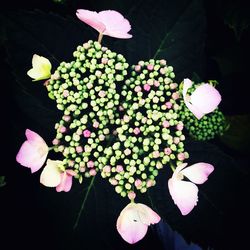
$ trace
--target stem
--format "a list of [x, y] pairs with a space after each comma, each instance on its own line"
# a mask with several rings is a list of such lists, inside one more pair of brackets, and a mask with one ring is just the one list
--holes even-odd
[[76, 228], [78, 225], [79, 220], [81, 216], [81, 214], [84, 208], [88, 195], [92, 187], [94, 182], [95, 176], [93, 176], [91, 180], [90, 185], [88, 187], [86, 194], [82, 203], [81, 206], [80, 210], [79, 210], [77, 218], [73, 227], [73, 229], [77, 229]]
[[51, 146], [53, 147], [48, 147], [48, 151], [54, 150], [53, 149], [57, 146]]
[[175, 171], [175, 168], [171, 161], [169, 162], [170, 164], [170, 166], [173, 172]]
[[98, 37], [98, 41], [101, 45], [101, 43], [103, 37], [103, 33], [100, 32]]

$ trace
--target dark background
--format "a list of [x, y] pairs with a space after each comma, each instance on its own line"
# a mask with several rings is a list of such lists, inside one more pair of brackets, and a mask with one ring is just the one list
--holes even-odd
[[[0, 249], [13, 249], [16, 243], [20, 249], [115, 249], [152, 249], [163, 249], [163, 241], [164, 235], [160, 234], [157, 226], [150, 227], [147, 236], [137, 244], [130, 246], [121, 239], [115, 228], [116, 219], [128, 201], [119, 197], [106, 181], [97, 176], [77, 228], [73, 230], [73, 226], [90, 180], [85, 180], [82, 185], [75, 183], [70, 193], [57, 193], [53, 190], [39, 185], [39, 172], [31, 175], [29, 170], [15, 163], [15, 156], [23, 140], [26, 127], [36, 131], [49, 142], [54, 136], [53, 125], [60, 117], [53, 102], [47, 98], [46, 91], [40, 83], [32, 83], [25, 73], [31, 67], [31, 56], [37, 51], [49, 58], [54, 64], [59, 63], [46, 52], [52, 49], [58, 61], [69, 60], [74, 49], [79, 44], [90, 39], [96, 39], [97, 33], [78, 21], [75, 15], [76, 9], [81, 8], [98, 11], [106, 9], [115, 9], [127, 16], [132, 26], [131, 32], [134, 37], [128, 41], [104, 37], [104, 43], [112, 49], [125, 55], [129, 63], [133, 64], [142, 57], [146, 59], [152, 57], [157, 46], [157, 34], [161, 34], [162, 30], [174, 31], [171, 36], [175, 41], [166, 43], [167, 50], [159, 55], [168, 60], [173, 67], [179, 82], [185, 77], [199, 76], [203, 80], [216, 79], [219, 83], [218, 87], [223, 99], [220, 107], [232, 125], [223, 137], [207, 142], [198, 142], [187, 138], [186, 147], [190, 155], [190, 162], [207, 161], [216, 167], [208, 182], [199, 187], [199, 201], [197, 207], [187, 216], [183, 217], [173, 203], [167, 189], [168, 170], [162, 172], [157, 181], [158, 185], [138, 200], [154, 208], [166, 223], [181, 234], [187, 242], [197, 243], [204, 249], [248, 249], [248, 236], [249, 204], [249, 123], [249, 64], [250, 48], [249, 7], [242, 1], [176, 1], [172, 3], [168, 1], [67, 1], [63, 4], [56, 3], [52, 1], [32, 1], [6, 2], [5, 7], [1, 9], [1, 94], [1, 132], [2, 143], [0, 176], [6, 176], [6, 185], [0, 188], [1, 229], [0, 240]], [[49, 16], [50, 11], [64, 17]], [[35, 8], [43, 11], [36, 13]], [[190, 13], [185, 12], [190, 6]], [[173, 247], [169, 249], [185, 249]]]

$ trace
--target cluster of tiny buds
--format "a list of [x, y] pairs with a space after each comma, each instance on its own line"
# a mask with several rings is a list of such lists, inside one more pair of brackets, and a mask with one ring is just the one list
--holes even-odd
[[182, 162], [189, 157], [184, 147], [183, 123], [178, 119], [179, 101], [178, 84], [172, 81], [175, 77], [172, 66], [168, 66], [166, 60], [151, 60], [147, 62], [141, 61], [136, 65], [132, 66], [130, 76], [128, 76], [128, 64], [122, 55], [111, 51], [97, 42], [90, 41], [78, 47], [73, 54], [75, 60], [69, 63], [62, 62], [46, 85], [49, 97], [56, 101], [58, 109], [64, 112], [62, 118], [55, 126], [56, 135], [53, 141], [55, 151], [62, 153], [65, 158], [63, 163], [74, 170], [78, 179], [82, 182], [83, 177], [95, 176], [99, 170], [103, 178], [108, 178], [110, 183], [115, 187], [115, 191], [122, 196], [134, 200], [137, 191], [143, 193], [156, 184], [156, 178], [160, 170], [170, 162]]

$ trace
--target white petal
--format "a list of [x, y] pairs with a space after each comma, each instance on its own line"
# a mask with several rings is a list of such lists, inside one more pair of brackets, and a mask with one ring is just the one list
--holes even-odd
[[187, 94], [188, 89], [192, 86], [193, 83], [192, 82], [190, 79], [186, 78], [185, 80], [184, 78], [183, 87], [183, 91], [182, 92], [184, 100], [186, 100]]
[[63, 162], [61, 161], [53, 161], [49, 159], [47, 160], [47, 164], [44, 168], [41, 174], [40, 179], [40, 183], [48, 187], [55, 187], [59, 185], [61, 180], [61, 172], [59, 168], [59, 165], [62, 165]]

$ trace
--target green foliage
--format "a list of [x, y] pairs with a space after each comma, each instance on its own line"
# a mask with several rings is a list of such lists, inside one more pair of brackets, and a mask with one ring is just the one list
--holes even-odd
[[6, 185], [5, 176], [0, 176], [0, 187], [2, 187]]
[[229, 128], [220, 139], [226, 146], [233, 149], [238, 152], [243, 153], [249, 153], [250, 151], [250, 130], [249, 132], [250, 124], [250, 115], [235, 115], [231, 116], [226, 116], [226, 118], [231, 126]]

